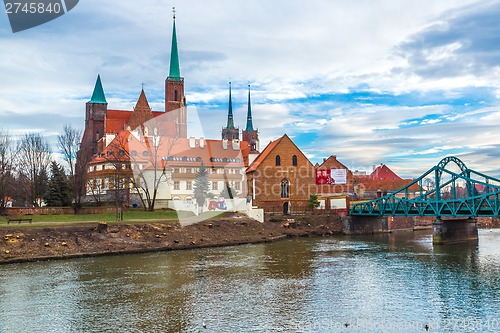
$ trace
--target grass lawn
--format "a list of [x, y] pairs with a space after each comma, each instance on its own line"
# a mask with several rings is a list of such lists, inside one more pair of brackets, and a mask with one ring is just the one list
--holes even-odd
[[[23, 218], [31, 218], [33, 223], [39, 225], [47, 225], [60, 224], [84, 222], [116, 222], [116, 213], [107, 213], [105, 214], [83, 214], [75, 215], [71, 214], [51, 215], [32, 215], [6, 216], [0, 216], [0, 225], [7, 225], [8, 219]], [[160, 210], [152, 212], [146, 212], [142, 210], [132, 210], [123, 213], [123, 222], [147, 222], [156, 221], [177, 220], [177, 212], [173, 211], [164, 211]], [[20, 225], [25, 225], [29, 223], [23, 221]], [[18, 225], [15, 221], [12, 225]]]

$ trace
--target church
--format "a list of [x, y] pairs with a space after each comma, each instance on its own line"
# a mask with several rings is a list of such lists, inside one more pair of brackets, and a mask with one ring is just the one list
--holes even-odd
[[247, 198], [247, 189], [245, 171], [259, 153], [259, 141], [258, 132], [253, 125], [249, 85], [247, 122], [240, 141], [240, 130], [234, 124], [230, 83], [227, 125], [222, 128], [222, 139], [212, 139], [188, 137], [186, 100], [184, 86], [184, 79], [181, 75], [174, 14], [169, 73], [165, 81], [165, 111], [152, 111], [143, 88], [140, 93], [133, 111], [109, 109], [100, 75], [98, 75], [90, 101], [86, 103], [85, 127], [77, 162], [85, 168], [85, 193], [88, 201], [105, 202], [120, 202], [125, 205], [144, 206], [150, 209], [168, 207], [172, 201], [182, 202], [187, 207], [193, 205], [194, 199], [193, 191], [196, 174], [202, 165], [209, 171], [210, 195], [214, 200], [221, 199], [221, 192], [229, 189], [234, 197]]

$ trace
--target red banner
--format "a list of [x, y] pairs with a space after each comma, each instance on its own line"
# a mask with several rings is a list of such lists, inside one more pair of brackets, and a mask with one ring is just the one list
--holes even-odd
[[331, 170], [329, 169], [325, 170], [316, 170], [316, 183], [317, 185], [332, 184], [333, 182], [333, 180], [331, 178]]

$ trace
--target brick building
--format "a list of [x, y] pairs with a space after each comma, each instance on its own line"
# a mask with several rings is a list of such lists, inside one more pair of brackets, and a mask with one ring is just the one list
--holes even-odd
[[252, 196], [253, 204], [268, 211], [281, 211], [286, 214], [292, 211], [302, 210], [306, 208], [310, 194], [315, 194], [317, 190], [315, 183], [315, 170], [313, 165], [286, 134], [274, 141], [270, 142], [262, 152], [249, 167], [246, 172], [249, 185], [249, 194]]
[[100, 76], [98, 76], [91, 99], [86, 105], [86, 113], [85, 128], [77, 161], [82, 178], [86, 181], [86, 194], [88, 200], [131, 202], [139, 196], [143, 202], [153, 196], [161, 206], [165, 206], [169, 200], [193, 202], [193, 185], [196, 173], [202, 163], [209, 169], [210, 193], [217, 198], [228, 185], [239, 196], [246, 197], [245, 169], [258, 153], [259, 146], [258, 131], [253, 128], [250, 99], [250, 85], [248, 92], [248, 111], [246, 128], [241, 134], [250, 141], [239, 141], [239, 128], [234, 126], [230, 88], [227, 126], [223, 130], [221, 140], [187, 138], [187, 123], [186, 100], [184, 93], [184, 79], [181, 75], [177, 45], [176, 27], [174, 15], [169, 74], [165, 81], [165, 111], [152, 111], [143, 88], [133, 110], [109, 110]]

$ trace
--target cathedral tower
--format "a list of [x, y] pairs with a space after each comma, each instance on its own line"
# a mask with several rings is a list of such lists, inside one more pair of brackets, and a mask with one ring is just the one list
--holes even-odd
[[234, 123], [232, 107], [231, 88], [231, 82], [229, 82], [229, 103], [228, 112], [227, 127], [223, 128], [222, 133], [222, 139], [231, 140], [239, 140], [239, 128], [235, 128]]
[[105, 127], [104, 125], [107, 112], [107, 103], [101, 81], [100, 75], [98, 75], [92, 96], [89, 102], [86, 103], [86, 111], [85, 128], [82, 143], [82, 148], [86, 151], [85, 156], [91, 156], [99, 152], [98, 144], [104, 135]]
[[243, 141], [247, 141], [249, 144], [251, 149], [251, 153], [256, 154], [254, 153], [258, 153], [259, 149], [259, 145], [258, 130], [254, 129], [253, 124], [251, 106], [250, 89], [250, 85], [248, 85], [248, 103], [247, 122], [245, 130], [242, 133], [242, 137]]
[[172, 39], [169, 74], [165, 82], [165, 111], [168, 115], [168, 120], [176, 123], [177, 129], [177, 137], [183, 138], [187, 138], [187, 123], [186, 102], [184, 92], [184, 79], [182, 76], [181, 78], [176, 33], [175, 15], [174, 13], [173, 22], [173, 28]]

